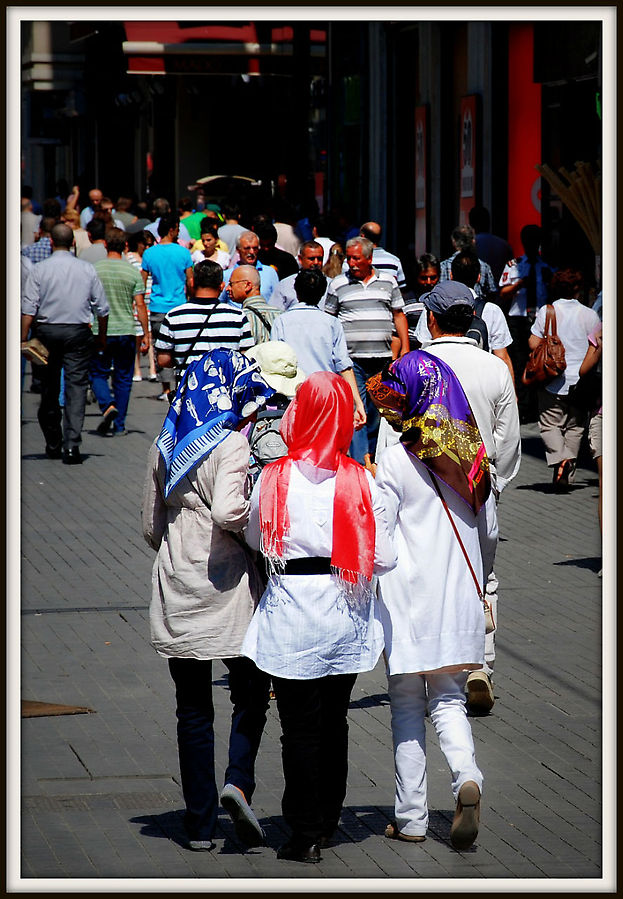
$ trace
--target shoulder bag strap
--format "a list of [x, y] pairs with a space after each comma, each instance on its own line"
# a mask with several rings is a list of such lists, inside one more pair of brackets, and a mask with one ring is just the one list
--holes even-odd
[[179, 366], [176, 366], [176, 374], [184, 370], [188, 359], [190, 356], [199, 338], [205, 329], [211, 316], [218, 304], [218, 299], [207, 314], [202, 326], [196, 335], [185, 354]]
[[268, 331], [270, 335], [272, 326], [264, 316], [257, 310], [250, 306], [248, 307], [243, 307], [243, 311], [247, 312], [250, 311], [254, 313], [260, 320]]
[[544, 332], [544, 338], [550, 335], [557, 338], [557, 329], [556, 314], [552, 304], [547, 304], [546, 309], [546, 320]]
[[450, 522], [455, 535], [460, 546], [474, 581], [479, 598], [484, 603], [484, 595], [470, 561], [466, 550], [455, 523], [453, 519], [447, 504], [443, 496], [438, 483], [433, 473], [429, 469], [429, 474], [438, 495], [442, 503]]

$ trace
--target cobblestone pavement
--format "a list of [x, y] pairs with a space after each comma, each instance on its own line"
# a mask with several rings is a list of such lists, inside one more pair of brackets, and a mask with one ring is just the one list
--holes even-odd
[[[500, 592], [494, 708], [489, 715], [471, 718], [478, 761], [485, 777], [480, 834], [472, 850], [457, 853], [448, 844], [453, 808], [449, 773], [433, 731], [429, 727], [429, 835], [422, 845], [389, 842], [382, 833], [393, 812], [393, 775], [389, 705], [383, 667], [358, 677], [350, 713], [350, 776], [338, 842], [316, 867], [277, 861], [275, 851], [285, 833], [280, 811], [282, 784], [278, 719], [273, 702], [260, 752], [254, 807], [266, 831], [268, 846], [246, 851], [237, 843], [229, 817], [221, 810], [214, 852], [196, 854], [183, 848], [181, 794], [176, 750], [174, 695], [166, 664], [149, 646], [148, 607], [153, 554], [141, 540], [139, 510], [147, 451], [167, 412], [155, 385], [144, 381], [134, 385], [125, 437], [99, 437], [97, 406], [88, 404], [83, 437], [84, 465], [69, 466], [47, 459], [36, 419], [37, 395], [22, 394], [21, 457], [21, 577], [11, 578], [12, 687], [21, 671], [21, 699], [88, 707], [93, 713], [21, 719], [21, 748], [15, 735], [12, 756], [12, 826], [9, 830], [9, 882], [22, 891], [73, 889], [84, 879], [92, 891], [127, 889], [206, 890], [207, 879], [215, 879], [211, 889], [327, 889], [372, 891], [474, 889], [605, 891], [612, 882], [613, 781], [602, 806], [602, 644], [601, 549], [597, 513], [597, 474], [588, 456], [581, 457], [576, 482], [569, 495], [553, 495], [536, 424], [522, 427], [524, 455], [520, 473], [501, 499], [501, 539], [496, 563]], [[223, 776], [230, 710], [224, 666], [215, 663], [216, 773]], [[8, 734], [19, 732], [17, 690], [10, 691], [13, 726]], [[21, 759], [21, 828], [18, 808]], [[608, 705], [607, 734], [614, 732]]]

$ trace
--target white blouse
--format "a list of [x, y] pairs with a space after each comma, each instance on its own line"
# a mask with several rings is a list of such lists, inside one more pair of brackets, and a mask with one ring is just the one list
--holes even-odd
[[[385, 649], [389, 675], [480, 668], [484, 657], [485, 628], [483, 607], [467, 564], [446, 513], [425, 466], [399, 443], [386, 448], [378, 464], [376, 482], [385, 504], [389, 530], [395, 541], [399, 561], [395, 569], [379, 577], [381, 616], [385, 632]], [[482, 590], [493, 564], [498, 532], [494, 492], [476, 516], [456, 493], [437, 479]]]
[[[373, 590], [360, 609], [351, 608], [334, 574], [318, 575], [278, 575], [271, 577], [243, 641], [242, 654], [252, 658], [260, 669], [272, 675], [293, 679], [311, 679], [333, 674], [354, 673], [374, 669], [383, 648], [383, 631]], [[324, 472], [301, 463], [292, 463], [287, 502], [290, 521], [290, 531], [284, 554], [286, 559], [315, 556], [330, 557], [333, 533], [333, 503], [336, 478], [334, 472]], [[376, 527], [374, 575], [391, 570], [397, 561], [393, 543], [388, 534], [383, 505], [373, 478], [368, 474]], [[262, 479], [260, 475], [251, 497], [250, 519], [245, 535], [250, 547], [260, 549], [259, 501]]]

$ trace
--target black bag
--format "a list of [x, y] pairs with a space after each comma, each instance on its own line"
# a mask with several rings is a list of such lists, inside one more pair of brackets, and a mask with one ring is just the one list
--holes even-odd
[[474, 317], [465, 336], [475, 340], [480, 348], [487, 352], [489, 351], [488, 330], [487, 326], [482, 317], [482, 313], [486, 300], [476, 298], [474, 308]]

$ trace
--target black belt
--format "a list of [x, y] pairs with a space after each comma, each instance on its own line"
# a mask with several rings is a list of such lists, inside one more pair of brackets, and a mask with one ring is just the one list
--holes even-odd
[[289, 575], [331, 574], [331, 559], [327, 557], [303, 557], [286, 560], [284, 574]]

